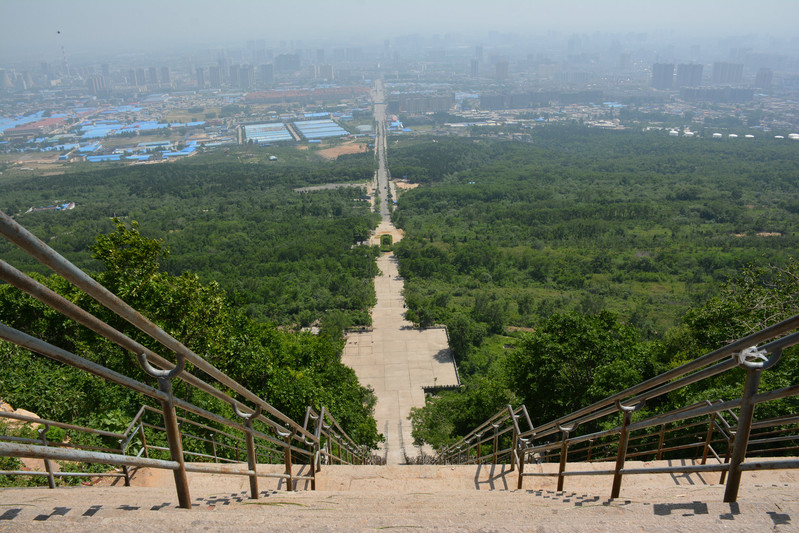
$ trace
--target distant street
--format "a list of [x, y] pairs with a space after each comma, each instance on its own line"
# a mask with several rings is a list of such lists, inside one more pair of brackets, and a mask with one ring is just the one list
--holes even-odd
[[[387, 438], [382, 448], [389, 464], [402, 464], [406, 455], [417, 455], [412, 446], [411, 425], [407, 418], [412, 407], [424, 406], [423, 386], [456, 385], [458, 381], [448, 344], [445, 330], [441, 328], [422, 330], [414, 328], [404, 317], [405, 305], [402, 293], [403, 283], [398, 274], [397, 260], [393, 253], [385, 253], [378, 260], [379, 274], [375, 278], [377, 303], [372, 312], [372, 330], [364, 333], [349, 333], [341, 361], [354, 369], [361, 383], [372, 387], [378, 399], [375, 414], [379, 430]], [[380, 198], [379, 208], [382, 219], [371, 240], [371, 244], [379, 244], [380, 235], [391, 234], [395, 243], [402, 238], [402, 233], [394, 227], [390, 220], [390, 206], [387, 192], [390, 187], [386, 165], [386, 151], [387, 147], [383, 83], [378, 79], [373, 90], [374, 113], [377, 124], [375, 143], [378, 166], [376, 180]]]
[[377, 126], [375, 141], [376, 156], [378, 161], [377, 180], [377, 190], [380, 196], [380, 202], [379, 211], [384, 222], [388, 221], [390, 217], [390, 209], [388, 197], [388, 191], [389, 183], [386, 162], [387, 140], [385, 123], [386, 117], [385, 113], [386, 107], [384, 96], [383, 80], [376, 80], [373, 91], [373, 99], [374, 115]]

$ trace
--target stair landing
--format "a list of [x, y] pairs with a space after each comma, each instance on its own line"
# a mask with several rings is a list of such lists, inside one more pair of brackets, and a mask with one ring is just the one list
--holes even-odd
[[[554, 491], [555, 478], [525, 478], [524, 490], [515, 490], [517, 476], [505, 465], [472, 466], [328, 466], [320, 473], [317, 491], [288, 492], [277, 480], [261, 479], [261, 498], [249, 500], [246, 477], [190, 475], [194, 510], [178, 509], [170, 472], [137, 471], [132, 487], [102, 486], [49, 489], [0, 489], [0, 531], [53, 531], [53, 527], [76, 531], [138, 531], [374, 531], [386, 529], [402, 531], [590, 531], [795, 531], [799, 530], [799, 472], [748, 472], [744, 475], [738, 504], [722, 504], [723, 489], [716, 476], [625, 476], [621, 499], [609, 500], [610, 476], [567, 478], [565, 492]], [[541, 465], [547, 472], [556, 469], [557, 465]], [[597, 470], [609, 465], [596, 464]]]

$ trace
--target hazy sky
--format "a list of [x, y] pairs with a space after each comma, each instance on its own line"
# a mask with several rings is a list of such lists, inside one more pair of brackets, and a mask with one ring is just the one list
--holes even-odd
[[239, 43], [256, 38], [312, 41], [317, 37], [332, 38], [339, 36], [351, 41], [364, 37], [381, 39], [414, 33], [485, 32], [492, 30], [507, 32], [544, 34], [550, 29], [565, 32], [638, 32], [669, 29], [696, 35], [767, 34], [783, 37], [799, 36], [799, 0], [395, 0], [0, 0], [0, 62], [41, 55], [43, 60], [59, 57], [62, 44], [71, 53], [85, 52], [90, 49], [135, 51], [152, 49], [157, 45], [217, 45], [221, 43]]

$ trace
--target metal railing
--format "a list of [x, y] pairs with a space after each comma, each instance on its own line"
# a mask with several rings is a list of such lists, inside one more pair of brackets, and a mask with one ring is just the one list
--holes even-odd
[[[0, 456], [20, 457], [87, 462], [121, 466], [128, 483], [127, 467], [149, 467], [173, 470], [180, 508], [192, 508], [186, 472], [245, 475], [250, 478], [250, 498], [259, 498], [258, 477], [279, 477], [285, 479], [287, 488], [291, 491], [295, 480], [307, 480], [315, 488], [316, 475], [323, 462], [357, 464], [370, 461], [366, 449], [358, 448], [323, 407], [319, 415], [309, 408], [304, 424], [299, 424], [199, 356], [57, 253], [0, 210], [0, 233], [31, 256], [174, 354], [174, 363], [109, 325], [0, 259], [0, 279], [37, 299], [51, 308], [121, 347], [134, 355], [145, 374], [157, 382], [156, 388], [1, 323], [0, 338], [138, 393], [159, 404], [160, 410], [145, 404], [123, 434], [105, 432], [107, 437], [118, 439], [119, 448], [98, 450], [56, 446], [44, 440], [36, 442], [0, 439]], [[206, 395], [227, 408], [211, 411], [173, 395], [173, 384], [179, 382], [192, 390], [192, 397]], [[262, 460], [285, 463], [285, 471], [279, 474], [259, 471], [258, 465]], [[184, 369], [188, 362], [212, 381], [207, 382]], [[294, 473], [293, 464], [315, 465], [302, 475]], [[134, 456], [126, 452], [137, 440], [140, 450]], [[65, 427], [70, 425], [51, 421], [36, 421], [54, 426]], [[71, 430], [98, 432], [89, 428], [69, 426]], [[240, 455], [247, 462], [245, 467], [239, 461]]]
[[324, 406], [319, 412], [308, 406], [303, 427], [309, 428], [309, 424], [313, 424], [313, 431], [319, 445], [315, 458], [315, 464], [318, 471], [322, 464], [346, 464], [350, 465], [359, 464], [379, 465], [383, 463], [382, 458], [372, 453], [367, 447], [357, 444], [341, 427], [337, 421]]
[[[16, 421], [20, 425], [34, 425], [41, 426], [35, 429], [38, 438], [33, 438], [0, 434], [0, 442], [10, 442], [29, 445], [38, 445], [110, 453], [124, 453], [124, 442], [126, 435], [41, 418], [17, 413], [0, 411], [0, 418]], [[123, 478], [126, 486], [130, 486], [130, 475], [127, 467], [123, 466], [121, 473], [115, 472], [70, 472], [56, 471], [50, 459], [44, 459], [45, 472], [20, 470], [0, 470], [0, 475], [15, 476], [47, 476], [49, 488], [55, 488], [55, 478], [62, 477], [114, 477]], [[118, 447], [86, 445], [74, 442], [61, 442], [48, 439], [48, 434], [51, 428], [59, 428], [90, 435], [95, 435], [118, 443]]]
[[[724, 502], [736, 502], [742, 472], [750, 470], [799, 468], [799, 459], [785, 458], [762, 461], [744, 459], [799, 451], [799, 415], [792, 414], [763, 420], [754, 420], [755, 406], [765, 402], [799, 396], [799, 384], [764, 392], [758, 392], [761, 374], [778, 363], [784, 349], [799, 344], [799, 314], [586, 407], [534, 428], [525, 406], [514, 409], [510, 405], [458, 442], [439, 451], [438, 460], [444, 463], [510, 462], [512, 471], [518, 468], [518, 489], [522, 489], [524, 477], [543, 476], [557, 477], [558, 490], [562, 490], [566, 476], [613, 475], [611, 498], [619, 497], [623, 475], [666, 473], [721, 472], [720, 484], [726, 483]], [[641, 409], [646, 402], [737, 368], [746, 370], [742, 397], [732, 400], [705, 401], [664, 413], [646, 415]], [[628, 458], [659, 460], [668, 457], [684, 458], [692, 454], [699, 464], [631, 468], [624, 464]], [[615, 461], [614, 468], [603, 470], [569, 470], [567, 464], [606, 461]], [[558, 472], [525, 472], [525, 464], [531, 462], [558, 461]], [[578, 428], [586, 430], [577, 436]], [[708, 458], [716, 460], [708, 465]]]

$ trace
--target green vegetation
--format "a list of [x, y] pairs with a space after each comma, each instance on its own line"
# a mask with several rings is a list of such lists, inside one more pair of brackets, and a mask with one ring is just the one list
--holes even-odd
[[[104, 267], [94, 278], [202, 357], [295, 420], [302, 420], [307, 405], [329, 408], [352, 437], [372, 447], [380, 440], [371, 412], [375, 399], [371, 391], [359, 385], [354, 372], [339, 361], [344, 342], [337, 330], [318, 335], [285, 332], [270, 324], [252, 320], [224, 294], [216, 282], [204, 284], [194, 273], [175, 276], [161, 271], [160, 263], [166, 252], [163, 241], [142, 237], [135, 222], [129, 227], [115, 219], [115, 231], [98, 237], [91, 253]], [[123, 431], [143, 402], [153, 402], [133, 392], [7, 343], [0, 343], [0, 395], [13, 406], [23, 406], [43, 417], [118, 432]], [[60, 316], [57, 312], [8, 285], [0, 285], [0, 321], [139, 381], [150, 382], [131, 354]], [[143, 344], [159, 351], [155, 343], [58, 276], [35, 275], [40, 282]], [[231, 406], [177, 382], [174, 395], [194, 402], [204, 408], [234, 418]], [[97, 444], [98, 436], [67, 432], [73, 443]], [[198, 370], [187, 364], [187, 372], [202, 376]]]
[[448, 139], [408, 141], [392, 153], [391, 173], [423, 184], [403, 193], [393, 219], [406, 233], [406, 237], [395, 246], [410, 308], [434, 322], [449, 323], [458, 312], [480, 323], [490, 332], [501, 333], [504, 326], [533, 327], [554, 312], [578, 311], [593, 314], [605, 309], [616, 313], [650, 339], [662, 336], [688, 308], [702, 303], [745, 264], [782, 263], [798, 243], [799, 165], [794, 148], [764, 141], [746, 145], [622, 132], [607, 132], [573, 128], [544, 128], [535, 131], [535, 144]]
[[[372, 175], [372, 160], [361, 154], [346, 156], [329, 163], [307, 162], [280, 154], [280, 162], [259, 162], [244, 150], [230, 155], [212, 154], [173, 164], [122, 167], [17, 181], [4, 185], [0, 207], [38, 236], [83, 269], [95, 270], [99, 264], [91, 259], [88, 249], [97, 234], [112, 230], [111, 217], [140, 221], [143, 235], [163, 239], [171, 252], [162, 265], [174, 276], [186, 271], [197, 273], [204, 282], [216, 281], [253, 316], [280, 324], [307, 326], [318, 321], [338, 329], [370, 323], [369, 310], [374, 303], [373, 274], [377, 247], [352, 246], [367, 239], [378, 219], [359, 198], [365, 191], [351, 187], [300, 194], [293, 189], [307, 185], [341, 182], [366, 182]], [[14, 265], [45, 271], [5, 241], [0, 244], [0, 254]], [[78, 207], [72, 211], [23, 213], [31, 206], [51, 205], [58, 201], [75, 201]], [[259, 157], [269, 157], [261, 150], [253, 151]]]
[[[322, 165], [309, 150], [249, 147], [210, 154], [167, 165], [79, 167], [62, 176], [3, 179], [0, 207], [74, 262], [84, 268], [193, 349], [292, 416], [299, 417], [306, 405], [327, 405], [355, 439], [374, 444], [378, 437], [368, 410], [375, 399], [339, 361], [342, 329], [369, 323], [376, 258], [383, 246], [395, 249], [406, 285], [407, 318], [421, 326], [446, 323], [464, 386], [461, 392], [443, 392], [412, 414], [415, 438], [436, 445], [450, 443], [508, 403], [527, 403], [536, 424], [568, 412], [799, 311], [799, 264], [789, 256], [798, 248], [799, 164], [794, 145], [758, 140], [737, 143], [630, 132], [609, 132], [565, 126], [528, 130], [533, 144], [490, 139], [402, 138], [390, 156], [391, 174], [422, 185], [402, 193], [393, 221], [406, 232], [402, 242], [360, 247], [378, 221], [355, 187], [299, 193], [294, 189], [314, 184], [368, 182], [374, 171], [370, 154], [353, 154]], [[0, 360], [0, 395], [43, 416], [116, 429], [137, 410], [140, 399], [3, 343]], [[0, 285], [0, 320], [139, 378], [141, 373], [130, 357], [62, 321], [40, 305]], [[704, 398], [731, 398], [741, 394], [735, 371], [646, 406], [650, 413]], [[28, 262], [13, 247], [0, 242], [0, 256], [39, 274], [44, 282], [103, 317], [104, 311], [76, 296], [67, 284]], [[799, 366], [795, 349], [764, 377], [764, 388], [797, 383]], [[76, 201], [74, 211], [23, 213], [28, 208], [58, 201]], [[797, 412], [796, 399], [773, 403], [759, 413]], [[285, 332], [312, 323], [321, 326], [320, 336]], [[100, 418], [98, 405], [119, 406]]]
[[[764, 141], [745, 145], [626, 132], [607, 132], [568, 127], [533, 129], [533, 143], [447, 138], [403, 140], [391, 156], [391, 172], [422, 185], [403, 193], [393, 219], [407, 234], [394, 246], [406, 284], [407, 317], [421, 326], [445, 322], [464, 383], [462, 392], [444, 392], [412, 415], [416, 438], [437, 445], [449, 443], [510, 402], [527, 404], [536, 423], [544, 422], [677, 365], [752, 331], [746, 302], [761, 302], [755, 288], [776, 277], [777, 265], [795, 275], [799, 269], [789, 256], [797, 247], [799, 188], [799, 163], [794, 148]], [[770, 322], [799, 310], [786, 273], [768, 312]], [[770, 379], [776, 382], [797, 382], [796, 358], [787, 357]], [[721, 380], [703, 386], [715, 397], [729, 398], [740, 394], [740, 387]], [[681, 403], [674, 398], [647, 408], [664, 409]], [[775, 411], [789, 412], [797, 406], [788, 402], [775, 405]], [[720, 293], [724, 282], [742, 274], [749, 282], [733, 281]], [[775, 304], [793, 294], [793, 306]], [[744, 282], [745, 290], [733, 290]]]
[[[62, 176], [7, 178], [1, 183], [0, 208], [87, 272], [186, 345], [295, 420], [302, 420], [306, 406], [328, 407], [351, 437], [372, 447], [380, 440], [371, 412], [375, 400], [372, 392], [359, 384], [353, 371], [340, 363], [343, 328], [368, 324], [375, 297], [372, 282], [379, 248], [355, 245], [367, 239], [378, 218], [360, 198], [364, 190], [345, 188], [299, 193], [293, 189], [314, 184], [364, 182], [371, 178], [373, 162], [366, 156], [345, 156], [334, 162], [307, 161], [308, 155], [295, 149], [246, 149], [213, 153], [166, 165], [79, 167]], [[145, 399], [122, 388], [5, 343], [0, 343], [0, 398], [48, 418], [114, 431], [123, 431]], [[0, 321], [135, 378], [148, 381], [131, 355], [92, 334], [7, 285], [0, 285]], [[6, 241], [0, 243], [1, 257], [149, 347], [151, 343], [58, 277], [54, 276]], [[235, 417], [230, 407], [180, 385], [175, 393], [208, 409]], [[59, 201], [76, 201], [76, 210], [24, 213], [31, 206], [51, 205]], [[69, 431], [71, 442], [100, 446], [117, 446], [94, 437]], [[294, 333], [290, 330], [318, 324], [321, 334]], [[186, 449], [208, 454], [201, 443], [186, 441]], [[148, 442], [162, 443], [163, 435], [148, 433]], [[267, 159], [272, 153], [279, 157], [279, 163]]]
[[393, 239], [391, 235], [382, 235], [380, 239], [380, 249], [384, 252], [388, 252], [392, 250], [393, 243]]

